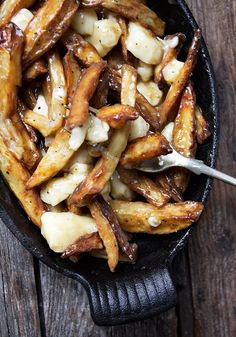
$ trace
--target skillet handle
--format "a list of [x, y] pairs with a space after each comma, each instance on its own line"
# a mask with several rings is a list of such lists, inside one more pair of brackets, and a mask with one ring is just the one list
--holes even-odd
[[88, 293], [92, 318], [96, 324], [102, 326], [123, 324], [129, 322], [145, 319], [165, 311], [172, 307], [176, 304], [176, 291], [174, 286], [168, 269], [164, 268], [153, 271], [143, 271], [132, 279], [123, 277], [119, 280], [113, 280], [107, 283], [96, 281], [89, 286]]

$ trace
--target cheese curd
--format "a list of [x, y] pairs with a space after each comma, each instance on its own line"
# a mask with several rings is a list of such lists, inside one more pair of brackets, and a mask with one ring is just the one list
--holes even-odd
[[170, 123], [166, 125], [162, 132], [162, 133], [166, 139], [167, 139], [169, 143], [171, 143], [173, 139], [173, 132], [174, 126], [174, 122], [170, 122]]
[[69, 245], [73, 244], [76, 240], [85, 235], [97, 232], [97, 227], [95, 221], [91, 217], [87, 216], [81, 216], [68, 212], [56, 213], [58, 212], [45, 212], [41, 218], [42, 227], [41, 228], [41, 232], [44, 237], [47, 241], [50, 247], [54, 252], [58, 253], [62, 253]]
[[76, 188], [88, 175], [92, 169], [91, 165], [76, 163], [72, 167], [69, 173], [64, 175], [63, 177], [55, 178], [51, 180], [41, 189], [40, 194], [41, 199], [46, 203], [50, 205], [55, 206], [61, 202], [69, 197], [69, 195], [73, 193]]
[[133, 200], [135, 195], [133, 191], [129, 189], [129, 187], [123, 183], [120, 179], [119, 175], [117, 171], [115, 171], [112, 176], [111, 181], [111, 194], [114, 199], [124, 200], [131, 201]]
[[151, 105], [155, 106], [159, 105], [163, 95], [163, 93], [158, 87], [156, 83], [152, 81], [148, 81], [150, 82], [139, 82], [137, 86], [138, 91], [146, 98]]
[[141, 61], [139, 61], [139, 64], [137, 68], [137, 72], [141, 79], [141, 80], [145, 82], [150, 81], [153, 75], [153, 69], [152, 65], [147, 64]]
[[88, 128], [86, 138], [87, 142], [88, 140], [91, 144], [95, 144], [104, 142], [108, 140], [108, 133], [110, 128], [108, 124], [107, 123], [102, 121], [98, 118], [92, 114], [91, 113], [89, 119], [88, 124]]
[[93, 28], [94, 24], [98, 19], [96, 12], [91, 8], [81, 8], [83, 9], [79, 9], [74, 15], [71, 25], [72, 27], [75, 31], [76, 32], [82, 35], [92, 35], [93, 33]]
[[82, 127], [76, 127], [72, 129], [71, 136], [69, 140], [69, 145], [72, 150], [77, 151], [83, 143], [85, 139], [87, 133], [88, 127], [88, 123], [87, 123]]
[[117, 44], [120, 38], [121, 34], [121, 30], [120, 26], [117, 22], [112, 19], [105, 19], [103, 20], [99, 20], [93, 23], [93, 33], [92, 35], [87, 37], [87, 41], [93, 45], [97, 50], [101, 57], [102, 57], [106, 56], [111, 49]]
[[130, 127], [130, 132], [129, 141], [131, 141], [137, 138], [146, 136], [150, 128], [150, 125], [144, 120], [142, 116], [140, 116], [135, 120], [130, 122], [131, 128]]
[[163, 72], [163, 76], [166, 82], [170, 85], [175, 81], [181, 70], [184, 64], [183, 62], [176, 60], [178, 59], [174, 59], [168, 63], [163, 69], [162, 74]]
[[41, 94], [39, 94], [36, 104], [33, 110], [34, 112], [39, 114], [43, 116], [48, 118], [48, 106], [46, 102], [45, 97]]
[[128, 50], [136, 57], [140, 60], [146, 63], [155, 65], [159, 64], [162, 60], [163, 54], [163, 47], [162, 43], [155, 38], [149, 30], [143, 27], [139, 23], [130, 22], [128, 28], [128, 35], [126, 43]]
[[24, 31], [31, 20], [34, 16], [28, 9], [24, 8], [23, 8], [20, 10], [12, 17], [11, 22], [12, 22], [18, 26], [22, 31]]
[[161, 224], [161, 221], [155, 216], [150, 216], [148, 219], [148, 224], [152, 227], [156, 228], [157, 227]]

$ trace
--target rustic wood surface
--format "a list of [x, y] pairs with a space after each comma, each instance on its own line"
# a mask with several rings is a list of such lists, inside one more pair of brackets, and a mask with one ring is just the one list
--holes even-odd
[[[65, 337], [86, 336], [141, 337], [145, 336], [162, 337], [236, 337], [236, 229], [235, 225], [236, 211], [235, 189], [220, 182], [215, 182], [206, 210], [190, 241], [188, 246], [175, 263], [179, 274], [178, 283], [178, 290], [179, 302], [177, 307], [157, 317], [138, 323], [117, 327], [104, 328], [96, 327], [91, 320], [87, 298], [84, 290], [78, 283], [63, 276], [48, 268], [37, 261], [27, 252], [2, 223], [0, 229], [0, 337]], [[235, 43], [236, 23], [236, 0], [188, 0], [189, 5], [203, 31], [211, 55], [217, 78], [219, 91], [221, 116], [221, 137], [218, 168], [224, 171], [236, 176], [236, 152], [235, 148], [236, 138], [235, 130], [236, 126], [236, 47]]]

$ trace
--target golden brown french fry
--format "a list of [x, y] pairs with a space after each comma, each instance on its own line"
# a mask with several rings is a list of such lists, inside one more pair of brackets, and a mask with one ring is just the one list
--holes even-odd
[[122, 69], [121, 93], [121, 104], [128, 105], [132, 107], [135, 107], [136, 100], [137, 86], [137, 73], [136, 69], [131, 66], [132, 65], [124, 64], [121, 69]]
[[122, 32], [120, 40], [121, 44], [122, 52], [124, 60], [127, 64], [129, 62], [128, 57], [128, 52], [126, 44], [127, 37], [128, 35], [128, 31], [125, 19], [121, 17], [119, 17], [118, 20], [118, 22], [120, 26]]
[[123, 231], [117, 218], [111, 207], [104, 199], [100, 194], [97, 198], [97, 200], [100, 206], [101, 211], [104, 217], [108, 220], [115, 235], [120, 248], [129, 258], [132, 262], [135, 262], [137, 258], [137, 254], [138, 248], [137, 244], [133, 243], [129, 243], [129, 238], [127, 234]]
[[79, 79], [81, 74], [81, 69], [72, 52], [68, 51], [63, 60], [65, 74], [67, 87], [68, 97], [68, 103], [70, 104], [71, 102], [78, 84]]
[[45, 77], [47, 78], [43, 81], [42, 86], [43, 95], [45, 99], [48, 106], [48, 110], [50, 110], [51, 106], [52, 96], [52, 89], [51, 80], [49, 74]]
[[174, 82], [170, 88], [166, 97], [164, 101], [160, 107], [159, 110], [161, 129], [165, 127], [165, 126], [169, 121], [173, 121], [177, 108], [177, 104], [184, 89], [188, 82], [197, 60], [198, 51], [200, 47], [201, 39], [201, 32], [199, 28], [195, 32], [190, 49], [189, 48], [187, 59], [184, 64], [179, 74]]
[[49, 116], [50, 124], [49, 126], [52, 134], [54, 133], [62, 127], [64, 119], [66, 113], [67, 93], [66, 81], [63, 66], [58, 52], [54, 51], [50, 51], [47, 56], [48, 60], [48, 64], [52, 94], [51, 98], [51, 102], [49, 110]]
[[4, 0], [0, 7], [0, 28], [7, 24], [11, 19], [20, 9], [24, 8], [28, 8], [32, 6], [34, 4], [35, 0]]
[[122, 0], [82, 0], [82, 4], [86, 6], [95, 6], [100, 5], [105, 8], [114, 12], [132, 21], [137, 21], [143, 26], [153, 31], [153, 33], [159, 36], [164, 36], [165, 24], [151, 9], [147, 7], [143, 4], [136, 0], [128, 0], [130, 1]]
[[[159, 118], [158, 114], [157, 109], [150, 104], [144, 96], [137, 91], [136, 92], [136, 106], [139, 110], [140, 115], [144, 118], [147, 123], [149, 123], [153, 130], [157, 131], [159, 128]], [[121, 91], [121, 79], [120, 75], [115, 69], [109, 68], [109, 84], [110, 88], [116, 92], [120, 93]]]
[[155, 67], [154, 76], [155, 81], [159, 87], [159, 88], [163, 87], [163, 74], [162, 72], [166, 65], [170, 63], [172, 60], [178, 56], [179, 52], [181, 49], [183, 44], [186, 40], [186, 36], [185, 35], [181, 33], [176, 33], [178, 34], [170, 35], [167, 36], [163, 39], [166, 40], [172, 39], [176, 37], [179, 39], [179, 43], [177, 47], [173, 48], [170, 48], [164, 57], [161, 63]]
[[24, 115], [23, 119], [26, 124], [36, 129], [45, 137], [49, 136], [51, 133], [50, 120], [46, 117], [35, 112], [29, 109], [27, 109], [24, 114]]
[[21, 120], [25, 127], [32, 141], [32, 142], [36, 143], [38, 142], [38, 138], [36, 132], [34, 128], [24, 122], [24, 116], [27, 109], [26, 107], [20, 99], [18, 99], [17, 106], [17, 112], [19, 115], [21, 119]]
[[[101, 250], [94, 250], [90, 252], [90, 255], [96, 258], [104, 259], [107, 260], [108, 258], [106, 251], [103, 249]], [[120, 251], [119, 257], [119, 261], [122, 262], [132, 263], [132, 262], [128, 257], [128, 256], [121, 252]]]
[[88, 204], [93, 198], [95, 196], [102, 191], [104, 187], [111, 177], [117, 166], [120, 159], [121, 153], [126, 149], [129, 133], [129, 127], [125, 126], [124, 128], [115, 130], [111, 136], [107, 150], [108, 151], [103, 151], [102, 156], [98, 161], [95, 166], [91, 172], [87, 177], [78, 187], [69, 199], [68, 201], [70, 205], [75, 204], [78, 208]]
[[104, 106], [103, 108], [99, 109], [96, 115], [98, 118], [106, 122], [113, 128], [122, 128], [128, 121], [137, 119], [139, 115], [139, 114], [136, 109], [128, 105], [116, 104], [117, 105], [109, 106]]
[[60, 40], [63, 44], [68, 50], [73, 52], [74, 54], [84, 66], [88, 67], [94, 63], [102, 62], [102, 59], [95, 48], [89, 43], [85, 40], [81, 36], [70, 29], [68, 29], [64, 34]]
[[105, 218], [101, 210], [99, 202], [96, 200], [90, 204], [89, 207], [92, 216], [96, 222], [97, 228], [98, 228], [98, 232], [102, 240], [105, 247], [108, 258], [108, 263], [110, 270], [110, 271], [114, 272], [118, 263], [119, 259], [119, 249], [116, 237], [107, 218]]
[[157, 184], [161, 185], [164, 189], [166, 194], [167, 193], [170, 197], [170, 199], [174, 200], [176, 202], [181, 202], [184, 200], [179, 192], [174, 180], [174, 177], [170, 171], [167, 171], [165, 172], [158, 173], [155, 180]]
[[101, 76], [96, 90], [91, 100], [90, 101], [90, 105], [95, 108], [98, 109], [102, 108], [102, 107], [107, 105], [108, 101], [109, 83], [109, 74], [107, 70], [108, 69], [105, 69]]
[[48, 70], [46, 65], [43, 59], [41, 58], [40, 58], [35, 61], [24, 71], [23, 76], [23, 80], [27, 82], [29, 82], [44, 74], [46, 74]]
[[14, 157], [8, 149], [4, 143], [2, 138], [0, 135], [0, 169], [4, 177], [8, 183], [11, 189], [16, 196], [29, 217], [38, 227], [41, 227], [41, 223], [40, 219], [44, 211], [44, 206], [38, 194], [35, 190], [27, 190], [26, 185], [30, 175], [27, 171]]
[[123, 166], [131, 165], [141, 161], [150, 159], [158, 156], [165, 155], [172, 152], [172, 150], [169, 143], [163, 135], [157, 132], [157, 133], [152, 134], [142, 137], [136, 139], [131, 142], [123, 154], [120, 161]]
[[118, 171], [121, 181], [125, 184], [132, 190], [141, 195], [151, 204], [157, 207], [160, 207], [167, 203], [170, 199], [170, 194], [165, 191], [162, 187], [154, 183], [151, 179], [139, 172], [135, 170], [129, 170], [125, 169], [121, 166], [119, 166]]
[[[178, 114], [175, 120], [173, 132], [173, 140], [172, 142], [175, 149], [181, 154], [187, 157], [193, 157], [195, 156], [197, 144], [196, 145], [195, 122], [195, 111], [196, 99], [195, 94], [193, 88], [190, 83], [186, 88], [184, 92], [181, 100], [180, 107]], [[189, 173], [186, 169], [178, 168], [173, 169], [174, 175], [174, 180], [177, 187], [182, 194], [188, 185], [189, 177]]]
[[101, 62], [92, 64], [91, 66], [82, 72], [81, 77], [74, 94], [72, 101], [72, 106], [68, 117], [66, 123], [67, 128], [72, 129], [75, 127], [84, 125], [88, 118], [89, 102], [93, 95], [95, 91], [99, 81], [99, 79], [107, 63], [103, 61]]
[[202, 112], [199, 106], [196, 106], [195, 110], [196, 128], [196, 132], [197, 142], [202, 145], [211, 134], [208, 124], [202, 114]]
[[59, 39], [67, 29], [71, 22], [73, 15], [78, 8], [79, 4], [77, 0], [63, 0], [59, 1], [53, 0], [47, 0], [39, 9], [36, 13], [34, 17], [30, 22], [27, 27], [24, 33], [25, 37], [25, 48], [23, 58], [23, 60], [25, 67], [31, 63], [36, 59], [42, 55], [52, 47]]
[[0, 36], [3, 36], [0, 40], [0, 60], [1, 64], [0, 69], [0, 106], [1, 118], [6, 118], [12, 114], [16, 110], [17, 90], [17, 85], [21, 85], [21, 58], [24, 38], [22, 32], [12, 23], [8, 23], [4, 28], [0, 30]]
[[25, 127], [22, 122], [18, 112], [15, 112], [11, 117], [12, 124], [15, 129], [20, 134], [22, 141], [23, 151], [23, 155], [21, 160], [28, 170], [32, 170], [32, 169], [40, 158], [40, 155], [36, 146], [32, 140], [31, 139]]
[[204, 207], [201, 203], [190, 201], [174, 204], [166, 204], [161, 209], [144, 202], [130, 202], [115, 200], [111, 200], [110, 204], [120, 223], [123, 229], [128, 232], [135, 233], [162, 234], [170, 234], [186, 228], [199, 219]]
[[27, 188], [29, 189], [39, 185], [48, 180], [57, 174], [67, 163], [74, 153], [74, 151], [69, 145], [69, 140], [71, 135], [67, 130], [62, 129], [56, 136], [48, 150], [45, 156], [43, 157], [34, 173], [30, 178], [27, 183]]
[[98, 250], [103, 248], [103, 245], [98, 233], [94, 232], [95, 233], [88, 234], [81, 237], [74, 243], [67, 248], [64, 252], [61, 257], [62, 259], [68, 258], [72, 256], [78, 256], [83, 253], [90, 252], [95, 249]]

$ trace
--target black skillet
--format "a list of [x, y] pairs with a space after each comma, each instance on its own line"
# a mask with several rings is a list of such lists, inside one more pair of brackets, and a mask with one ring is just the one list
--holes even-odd
[[[27, 249], [43, 262], [60, 273], [78, 280], [84, 287], [88, 295], [93, 319], [97, 325], [114, 325], [143, 319], [162, 312], [174, 306], [176, 302], [176, 292], [170, 272], [171, 263], [174, 257], [185, 245], [194, 226], [177, 234], [166, 236], [155, 236], [139, 235], [136, 239], [139, 245], [139, 259], [135, 265], [121, 263], [115, 273], [110, 273], [105, 261], [89, 257], [81, 261], [78, 265], [61, 259], [59, 255], [52, 252], [36, 227], [30, 222], [4, 181], [0, 178], [0, 190], [1, 194], [0, 216], [4, 223]], [[215, 80], [210, 58], [204, 41], [202, 41], [200, 54], [193, 78], [197, 93], [198, 102], [210, 124], [212, 135], [208, 141], [199, 148], [197, 157], [205, 161], [207, 165], [214, 167], [217, 155], [217, 150], [219, 139], [219, 128], [218, 104]], [[191, 13], [183, 0], [172, 1], [162, 0], [149, 1], [149, 6], [161, 16], [167, 22], [167, 34], [182, 32], [187, 36], [187, 44], [183, 52], [184, 57], [192, 37], [193, 31], [197, 25]], [[193, 176], [185, 197], [187, 199], [205, 202], [210, 191], [212, 181], [204, 176]]]

